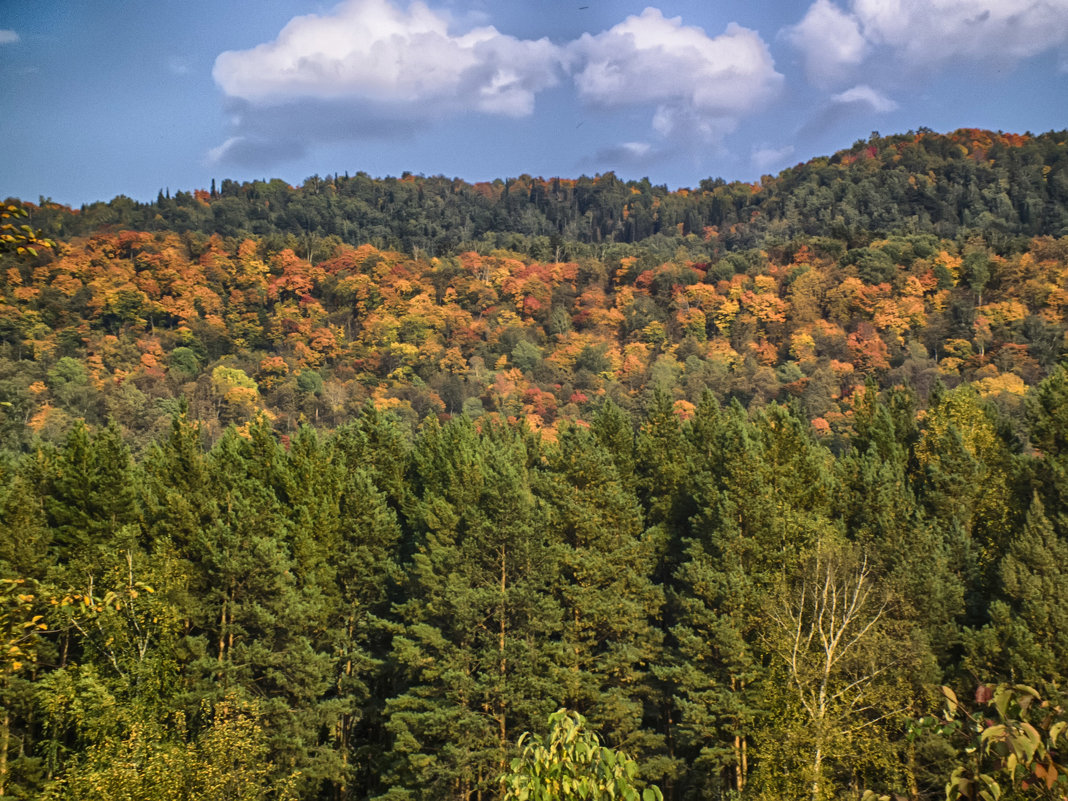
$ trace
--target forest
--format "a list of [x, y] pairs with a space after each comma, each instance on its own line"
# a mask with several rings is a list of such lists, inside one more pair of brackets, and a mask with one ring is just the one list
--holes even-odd
[[580, 715], [605, 746], [632, 759], [630, 779], [671, 799], [1065, 799], [1068, 650], [1068, 132], [1017, 135], [967, 129], [946, 135], [925, 131], [870, 139], [750, 185], [713, 180], [677, 191], [606, 176], [469, 183], [440, 177], [310, 177], [301, 188], [267, 180], [72, 208], [8, 199], [0, 246], [0, 799], [335, 799], [523, 801], [508, 770], [560, 708]]

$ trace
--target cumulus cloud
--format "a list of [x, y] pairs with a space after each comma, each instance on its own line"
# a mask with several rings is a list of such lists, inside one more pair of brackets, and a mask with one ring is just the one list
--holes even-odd
[[829, 0], [817, 0], [809, 9], [801, 22], [785, 30], [786, 38], [801, 51], [804, 59], [806, 71], [810, 78], [818, 83], [830, 82], [863, 60], [870, 46], [861, 32], [859, 22], [855, 16], [846, 13]]
[[658, 9], [648, 8], [640, 15], [631, 17], [597, 35], [585, 34], [567, 47], [575, 85], [581, 99], [592, 107], [611, 108], [639, 105], [655, 105], [653, 127], [663, 135], [670, 135], [683, 128], [696, 129], [711, 139], [734, 128], [740, 118], [759, 109], [779, 90], [783, 77], [776, 71], [768, 48], [757, 33], [732, 23], [723, 34], [713, 38], [700, 28], [682, 25], [681, 18], [665, 18]]
[[[537, 95], [570, 77], [581, 101], [591, 110], [648, 109], [651, 131], [674, 143], [714, 143], [774, 97], [783, 83], [764, 40], [754, 31], [732, 24], [716, 37], [651, 8], [608, 29], [559, 45], [545, 39], [519, 39], [485, 24], [457, 29], [457, 20], [418, 1], [403, 9], [400, 0], [345, 0], [328, 12], [295, 17], [270, 41], [247, 50], [223, 52], [216, 59], [212, 75], [224, 94], [233, 124], [229, 139], [209, 154], [210, 160], [250, 165], [301, 154], [316, 142], [410, 135], [445, 117], [474, 112], [519, 119], [533, 113]], [[632, 142], [616, 147], [616, 154], [634, 160], [657, 158], [659, 147]]]
[[1068, 0], [854, 0], [854, 13], [859, 18], [869, 41], [894, 47], [911, 62], [926, 63], [961, 57], [1024, 59], [1065, 43], [1068, 39]]
[[810, 77], [818, 82], [843, 77], [874, 53], [888, 53], [907, 66], [925, 68], [949, 61], [965, 59], [1013, 63], [1068, 44], [1068, 0], [852, 0], [845, 9], [830, 0], [815, 0], [801, 22], [785, 31], [787, 37], [802, 54]]
[[898, 109], [898, 104], [887, 96], [867, 85], [857, 85], [841, 93], [832, 96], [832, 102], [838, 104], [867, 104], [874, 112], [885, 113]]
[[0, 44], [5, 44], [16, 43], [21, 40], [16, 31], [8, 29], [0, 29]]
[[459, 36], [449, 33], [447, 19], [418, 1], [403, 12], [385, 0], [347, 0], [325, 15], [298, 16], [287, 24], [275, 40], [245, 51], [227, 51], [217, 57], [212, 75], [227, 96], [258, 105], [281, 105], [294, 100], [387, 104], [412, 117], [428, 117], [469, 110], [515, 117], [532, 114], [536, 93], [559, 82], [559, 51], [549, 40], [522, 40], [499, 33], [493, 26], [476, 28]]

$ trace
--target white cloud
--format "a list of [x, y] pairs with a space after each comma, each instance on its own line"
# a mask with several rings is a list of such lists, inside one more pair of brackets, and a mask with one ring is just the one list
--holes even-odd
[[[717, 37], [649, 8], [596, 35], [586, 34], [567, 44], [516, 38], [487, 25], [457, 27], [456, 17], [417, 1], [403, 8], [400, 0], [345, 0], [328, 12], [294, 17], [274, 39], [247, 50], [222, 52], [215, 61], [213, 77], [226, 96], [232, 121], [229, 139], [208, 155], [215, 162], [255, 163], [301, 153], [318, 142], [415, 135], [435, 120], [472, 111], [520, 119], [533, 113], [536, 96], [569, 75], [580, 98], [590, 109], [647, 108], [652, 129], [673, 143], [712, 143], [736, 127], [740, 119], [761, 109], [780, 89], [784, 78], [776, 71], [767, 45], [756, 32], [731, 24]], [[658, 146], [630, 141], [614, 151], [632, 160], [660, 158]]]
[[217, 57], [212, 76], [228, 96], [260, 106], [312, 99], [330, 102], [365, 102], [389, 105], [395, 112], [421, 118], [472, 110], [515, 117], [532, 114], [536, 93], [559, 82], [560, 52], [549, 40], [522, 40], [502, 34], [492, 27], [479, 27], [458, 36], [449, 32], [447, 19], [417, 1], [404, 12], [385, 0], [346, 0], [326, 15], [297, 16], [284, 27], [275, 41], [244, 51], [227, 51]]
[[580, 160], [575, 166], [575, 170], [600, 172], [608, 170], [647, 171], [668, 160], [678, 153], [674, 147], [657, 147], [653, 143], [641, 141], [629, 141], [600, 148], [595, 153]]
[[0, 29], [0, 44], [5, 44], [16, 43], [20, 41], [20, 38], [16, 31], [8, 29]]
[[810, 78], [823, 83], [845, 76], [874, 54], [890, 55], [906, 66], [923, 69], [947, 62], [963, 60], [1012, 63], [1068, 44], [1068, 0], [852, 0], [845, 10], [829, 0], [815, 0], [800, 23], [784, 31], [785, 36], [802, 52]]
[[853, 9], [869, 41], [890, 46], [902, 54], [911, 63], [930, 63], [962, 57], [1020, 60], [1068, 42], [1068, 0], [854, 0]]
[[646, 142], [626, 142], [620, 146], [628, 153], [635, 157], [642, 157], [648, 155], [651, 149], [651, 145]]
[[224, 163], [248, 167], [254, 167], [262, 164], [290, 160], [304, 155], [306, 151], [301, 141], [284, 137], [276, 139], [248, 136], [232, 136], [218, 146], [209, 150], [206, 162], [211, 165]]
[[897, 103], [882, 93], [867, 85], [857, 85], [841, 93], [832, 96], [831, 101], [838, 104], [868, 104], [874, 112], [885, 113], [895, 110], [899, 107]]
[[683, 128], [694, 129], [711, 138], [734, 128], [739, 118], [756, 111], [778, 92], [782, 81], [767, 47], [757, 33], [731, 23], [724, 34], [711, 39], [702, 28], [682, 25], [680, 18], [665, 18], [656, 8], [647, 8], [640, 16], [633, 16], [597, 35], [586, 34], [568, 46], [574, 82], [582, 100], [594, 107], [611, 108], [648, 104], [655, 106], [654, 129], [668, 136]]
[[826, 83], [832, 81], [862, 61], [870, 47], [861, 32], [857, 17], [844, 12], [829, 0], [816, 0], [799, 24], [786, 29], [784, 33], [789, 41], [802, 52], [808, 77], [818, 83]]

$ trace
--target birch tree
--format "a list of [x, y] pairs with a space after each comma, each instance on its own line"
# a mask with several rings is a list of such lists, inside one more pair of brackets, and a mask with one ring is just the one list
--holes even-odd
[[771, 657], [785, 680], [783, 691], [798, 711], [800, 727], [787, 738], [797, 750], [794, 757], [813, 801], [832, 796], [835, 784], [828, 770], [832, 763], [840, 769], [848, 764], [854, 775], [873, 759], [885, 758], [888, 749], [872, 748], [881, 738], [883, 729], [908, 709], [909, 692], [898, 686], [910, 672], [906, 667], [908, 644], [895, 628], [891, 598], [882, 588], [866, 557], [845, 545], [821, 545], [793, 582], [783, 582], [778, 597], [768, 606], [769, 628], [765, 640]]

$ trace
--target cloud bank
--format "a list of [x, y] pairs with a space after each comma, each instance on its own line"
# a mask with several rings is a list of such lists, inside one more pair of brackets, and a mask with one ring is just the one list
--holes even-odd
[[16, 43], [20, 41], [20, 38], [16, 31], [8, 29], [0, 29], [0, 44], [5, 44]]
[[[275, 40], [247, 50], [222, 52], [216, 59], [212, 76], [226, 97], [233, 122], [232, 136], [209, 153], [209, 160], [250, 165], [301, 156], [310, 142], [412, 134], [450, 116], [474, 113], [520, 119], [534, 113], [537, 95], [569, 79], [581, 102], [594, 111], [648, 106], [651, 126], [661, 137], [692, 136], [711, 141], [735, 128], [739, 120], [761, 108], [779, 91], [783, 78], [776, 70], [768, 47], [756, 32], [732, 24], [715, 38], [651, 7], [603, 32], [558, 45], [546, 39], [518, 39], [485, 25], [460, 33], [451, 32], [448, 18], [419, 1], [403, 10], [388, 0], [346, 0], [325, 14], [292, 18]], [[641, 157], [632, 144], [619, 146], [633, 157]]]
[[850, 79], [865, 62], [873, 58], [890, 56], [906, 67], [925, 69], [960, 60], [1014, 63], [1068, 43], [1068, 0], [851, 0], [845, 8], [830, 0], [815, 0], [799, 23], [785, 31], [786, 38], [800, 51], [809, 78], [820, 85]]

